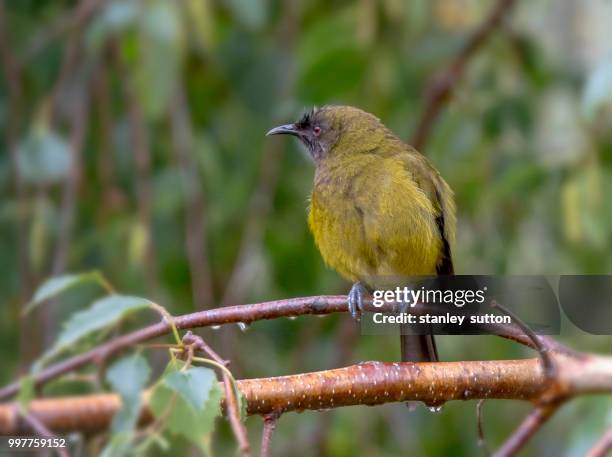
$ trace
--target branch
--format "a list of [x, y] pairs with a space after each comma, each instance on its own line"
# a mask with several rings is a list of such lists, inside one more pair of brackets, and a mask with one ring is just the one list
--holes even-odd
[[473, 33], [445, 70], [434, 76], [425, 91], [426, 95], [425, 108], [418, 122], [410, 143], [417, 149], [422, 150], [427, 141], [432, 127], [442, 107], [450, 98], [454, 88], [463, 75], [466, 65], [471, 57], [482, 47], [504, 18], [512, 9], [517, 0], [498, 0], [496, 5], [478, 28]]
[[485, 456], [489, 457], [491, 454], [488, 447], [484, 432], [482, 425], [482, 408], [485, 400], [483, 398], [477, 402], [476, 411], [477, 426], [477, 430], [479, 441], [478, 440], [479, 447], [481, 447]]
[[[241, 413], [236, 394], [232, 385], [232, 380], [225, 370], [222, 374], [223, 378], [223, 383], [227, 407], [226, 408], [228, 418], [233, 432], [238, 443], [240, 452], [243, 457], [251, 457], [251, 452], [246, 429], [240, 418]], [[213, 349], [208, 346], [200, 336], [194, 334], [189, 330], [184, 336], [182, 341], [191, 351], [198, 350], [205, 353], [221, 366], [227, 366], [229, 362], [221, 358]]]
[[610, 428], [594, 446], [585, 457], [605, 457], [612, 449], [612, 428]]
[[208, 258], [206, 208], [201, 179], [195, 159], [194, 136], [188, 101], [183, 87], [177, 83], [175, 95], [170, 104], [170, 121], [174, 153], [176, 157], [182, 177], [185, 196], [185, 245], [190, 274], [193, 304], [196, 310], [201, 310], [212, 306], [214, 300], [212, 276]]
[[558, 408], [559, 404], [548, 404], [534, 408], [507, 441], [506, 441], [494, 455], [494, 457], [510, 457], [515, 455], [524, 447], [527, 442], [543, 425], [554, 413]]
[[[25, 424], [39, 436], [46, 438], [54, 438], [56, 437], [44, 424], [40, 422], [38, 418], [28, 413], [26, 414], [22, 414], [22, 417]], [[64, 449], [60, 448], [55, 450], [60, 457], [70, 457], [69, 452]]]
[[[340, 312], [348, 312], [346, 296], [323, 296], [317, 296], [278, 300], [253, 304], [229, 306], [196, 312], [175, 317], [174, 322], [178, 329], [187, 329], [228, 324], [247, 323], [284, 317], [295, 317], [305, 315], [325, 315]], [[115, 338], [85, 353], [73, 356], [52, 365], [33, 375], [37, 387], [59, 376], [91, 363], [100, 363], [109, 357], [135, 345], [170, 333], [172, 328], [169, 323], [163, 320], [158, 323], [149, 326]], [[501, 336], [531, 347], [533, 343], [517, 326], [481, 324], [480, 327], [483, 331]], [[0, 401], [11, 397], [19, 391], [20, 382], [15, 382], [0, 389]], [[560, 353], [577, 356], [579, 355], [548, 337], [540, 336], [540, 340], [550, 341], [547, 345]], [[371, 303], [366, 303], [366, 310], [387, 311], [388, 308], [372, 308]], [[433, 312], [416, 307], [412, 312], [416, 313]]]
[[[238, 381], [238, 386], [247, 401], [247, 414], [252, 415], [280, 414], [292, 411], [317, 410], [357, 405], [375, 405], [392, 402], [418, 401], [437, 405], [453, 400], [494, 399], [508, 399], [538, 402], [549, 390], [550, 384], [545, 375], [540, 358], [521, 360], [444, 362], [434, 363], [398, 363], [366, 362], [342, 368], [309, 373]], [[115, 394], [98, 394], [94, 395], [32, 400], [29, 412], [49, 429], [59, 432], [100, 430], [108, 426], [121, 405], [120, 397]], [[612, 393], [612, 356], [584, 355], [578, 358], [554, 352], [550, 354], [558, 370], [555, 382], [566, 397], [594, 393]], [[14, 404], [0, 404], [0, 435], [20, 433], [21, 427]], [[144, 423], [152, 417], [145, 407], [141, 419]], [[534, 417], [530, 421], [539, 422], [544, 415], [540, 412], [541, 417]], [[147, 404], [146, 392], [143, 404]]]
[[272, 435], [277, 426], [277, 422], [279, 415], [274, 413], [272, 413], [264, 416], [264, 426], [262, 436], [262, 440], [260, 453], [260, 457], [270, 457]]
[[[221, 299], [223, 305], [244, 301], [247, 297], [247, 292], [251, 287], [256, 278], [256, 269], [251, 261], [262, 243], [263, 236], [266, 228], [265, 224], [268, 219], [268, 215], [271, 210], [281, 168], [283, 145], [282, 141], [266, 142], [260, 161], [261, 165], [255, 189], [248, 204], [237, 256]], [[278, 96], [280, 100], [292, 98], [295, 84], [295, 43], [299, 32], [301, 13], [303, 5], [301, 0], [296, 0], [284, 3], [283, 17], [275, 34], [282, 53], [286, 58], [285, 66], [290, 70], [286, 73], [290, 76], [283, 79], [278, 90]]]
[[150, 136], [144, 112], [134, 86], [133, 82], [129, 76], [129, 72], [117, 43], [113, 41], [111, 49], [118, 72], [126, 77], [121, 78], [121, 88], [124, 96], [127, 113], [127, 121], [129, 132], [129, 137], [133, 153], [133, 165], [135, 170], [136, 200], [138, 220], [145, 234], [143, 257], [143, 270], [145, 280], [149, 288], [155, 290], [159, 290], [158, 265], [153, 239], [152, 216], [153, 197], [152, 192], [152, 153], [150, 143]]
[[43, 49], [48, 46], [55, 40], [66, 34], [72, 30], [82, 27], [87, 21], [91, 19], [104, 4], [107, 0], [90, 0], [88, 1], [79, 3], [76, 7], [61, 14], [49, 25], [44, 28], [41, 28], [27, 44], [22, 52], [21, 65], [25, 66]]

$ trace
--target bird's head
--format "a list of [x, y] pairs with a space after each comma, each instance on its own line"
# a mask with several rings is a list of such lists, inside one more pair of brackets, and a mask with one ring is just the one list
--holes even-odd
[[311, 156], [317, 162], [339, 154], [356, 154], [373, 149], [390, 133], [375, 116], [357, 108], [346, 106], [327, 105], [318, 109], [314, 108], [303, 115], [297, 122], [279, 126], [270, 130], [267, 135], [289, 134], [297, 137], [304, 145]]

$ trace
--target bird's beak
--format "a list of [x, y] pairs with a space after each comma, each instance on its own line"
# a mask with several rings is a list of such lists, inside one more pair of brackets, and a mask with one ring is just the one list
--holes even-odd
[[282, 125], [274, 128], [267, 132], [266, 136], [274, 135], [287, 134], [295, 136], [299, 136], [299, 131], [295, 126], [294, 124], [285, 124], [287, 125]]

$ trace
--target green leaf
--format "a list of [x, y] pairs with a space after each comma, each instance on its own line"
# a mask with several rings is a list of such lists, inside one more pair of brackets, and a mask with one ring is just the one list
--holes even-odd
[[60, 276], [51, 278], [44, 282], [36, 291], [33, 298], [25, 307], [23, 311], [24, 316], [43, 302], [71, 288], [85, 283], [94, 282], [105, 283], [99, 272], [95, 271], [90, 272], [77, 274], [67, 274]]
[[31, 133], [19, 144], [17, 151], [17, 167], [20, 175], [25, 182], [32, 184], [47, 184], [57, 182], [66, 178], [70, 171], [72, 160], [69, 146], [65, 139], [50, 130], [46, 127], [39, 127], [33, 129]]
[[213, 370], [200, 367], [192, 367], [182, 371], [178, 370], [181, 366], [180, 362], [176, 361], [171, 363], [160, 381], [151, 394], [150, 407], [156, 418], [166, 420], [166, 427], [170, 432], [184, 437], [200, 447], [206, 453], [210, 442], [210, 434], [213, 430], [214, 420], [220, 413], [220, 401], [222, 393]]
[[179, 371], [171, 373], [166, 377], [165, 382], [168, 387], [182, 395], [185, 400], [197, 411], [201, 409], [207, 399], [209, 387], [216, 378], [215, 374], [211, 369], [199, 367], [193, 367], [184, 371]]
[[121, 432], [131, 432], [136, 424], [140, 411], [142, 390], [148, 381], [150, 374], [150, 368], [146, 358], [139, 354], [135, 354], [121, 359], [110, 367], [106, 374], [106, 380], [117, 393], [121, 396], [122, 402], [122, 407], [113, 419], [111, 430], [113, 434], [117, 434]]
[[99, 457], [121, 457], [126, 456], [128, 451], [130, 447], [131, 439], [131, 435], [128, 433], [121, 433], [117, 434], [114, 434], [108, 442], [102, 451]]
[[22, 378], [20, 382], [20, 386], [17, 398], [20, 408], [22, 412], [26, 412], [29, 408], [29, 404], [35, 396], [35, 380], [33, 376], [28, 375]]
[[154, 303], [144, 298], [113, 294], [100, 299], [94, 302], [89, 309], [75, 313], [67, 321], [55, 344], [45, 356], [49, 357], [69, 347], [87, 335], [98, 330], [111, 326], [126, 316], [138, 310], [149, 307]]

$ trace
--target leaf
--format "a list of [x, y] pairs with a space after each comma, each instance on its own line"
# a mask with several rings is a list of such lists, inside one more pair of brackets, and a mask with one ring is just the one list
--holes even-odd
[[207, 400], [209, 387], [206, 388], [202, 386], [210, 386], [213, 381], [217, 381], [214, 373], [211, 369], [199, 367], [193, 367], [183, 371], [179, 371], [171, 373], [166, 377], [165, 382], [170, 388], [181, 394], [184, 398], [196, 411], [202, 408], [203, 404]]
[[192, 367], [182, 371], [176, 369], [181, 366], [181, 362], [176, 361], [169, 364], [165, 374], [152, 392], [149, 405], [156, 418], [165, 420], [167, 429], [174, 434], [181, 435], [200, 447], [203, 451], [207, 452], [215, 417], [220, 415], [220, 401], [222, 393], [213, 370], [201, 367]]
[[60, 276], [51, 278], [44, 282], [36, 291], [33, 298], [25, 307], [23, 311], [24, 315], [30, 312], [43, 302], [75, 286], [90, 282], [97, 282], [102, 283], [103, 281], [99, 272], [95, 271], [77, 274], [67, 274]]
[[114, 324], [124, 317], [138, 310], [149, 307], [154, 303], [144, 298], [113, 294], [95, 301], [89, 309], [75, 313], [67, 321], [55, 344], [45, 356], [47, 358], [67, 348], [85, 336], [93, 332], [110, 326]]
[[128, 452], [131, 448], [131, 435], [128, 433], [119, 433], [113, 435], [104, 448], [99, 457], [121, 457], [129, 455]]
[[20, 408], [22, 412], [26, 412], [29, 408], [29, 404], [35, 396], [35, 380], [33, 376], [29, 375], [22, 378], [20, 382], [20, 386], [17, 398]]
[[142, 390], [148, 381], [150, 374], [150, 368], [146, 358], [139, 354], [135, 354], [121, 359], [110, 367], [106, 374], [106, 379], [113, 389], [121, 396], [122, 402], [122, 407], [114, 417], [111, 427], [112, 434], [117, 434], [121, 432], [131, 432], [136, 424], [140, 411]]
[[17, 166], [19, 174], [25, 182], [32, 184], [47, 184], [57, 182], [66, 178], [70, 171], [72, 163], [72, 158], [69, 146], [65, 139], [53, 132], [43, 125], [33, 129], [19, 145], [17, 149]]

